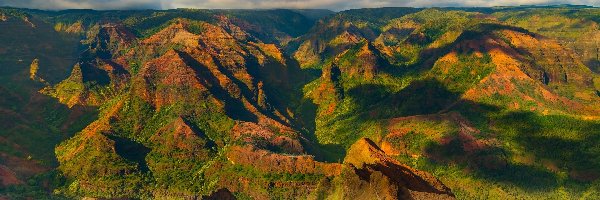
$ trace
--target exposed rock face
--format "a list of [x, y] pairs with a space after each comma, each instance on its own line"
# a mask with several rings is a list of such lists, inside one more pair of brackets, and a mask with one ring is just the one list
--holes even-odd
[[1, 13], [0, 16], [0, 21], [4, 21], [3, 22], [8, 20], [8, 16], [7, 16], [3, 13]]
[[340, 164], [318, 162], [314, 160], [312, 156], [300, 155], [295, 156], [278, 154], [272, 153], [266, 150], [257, 149], [251, 146], [240, 147], [234, 146], [227, 156], [229, 161], [235, 164], [246, 165], [256, 168], [264, 172], [275, 173], [306, 174], [319, 174], [327, 176], [335, 176], [340, 174], [341, 166]]
[[33, 80], [37, 80], [41, 77], [38, 77], [37, 73], [40, 68], [39, 64], [39, 60], [36, 58], [37, 59], [33, 59], [33, 60], [29, 66], [29, 79]]
[[[361, 139], [350, 148], [343, 164], [335, 163], [324, 163], [313, 160], [312, 156], [296, 155], [282, 155], [250, 145], [242, 146], [233, 146], [227, 155], [227, 159], [233, 164], [251, 167], [265, 173], [279, 173], [324, 175], [317, 187], [315, 182], [307, 182], [303, 183], [309, 193], [316, 193], [323, 192], [326, 197], [346, 199], [454, 199], [452, 192], [442, 183], [434, 177], [427, 173], [413, 169], [389, 157], [369, 139]], [[248, 184], [232, 183], [226, 181], [222, 183], [234, 191], [242, 191], [249, 192]], [[292, 183], [283, 181], [274, 182], [279, 187], [291, 187], [298, 191], [300, 185], [296, 185]]]
[[[559, 14], [552, 12], [543, 12], [535, 11], [523, 16], [515, 13], [507, 13], [503, 20], [509, 24], [522, 27], [539, 34], [546, 36], [548, 40], [558, 43], [567, 48], [573, 51], [573, 55], [577, 60], [582, 62], [586, 65], [593, 71], [600, 72], [600, 33], [598, 20], [592, 18], [582, 17], [573, 17]], [[557, 51], [547, 50], [542, 54], [556, 55], [560, 55], [562, 50]], [[564, 60], [558, 56], [554, 58]], [[591, 14], [592, 17], [598, 14]]]
[[72, 34], [81, 34], [85, 33], [86, 29], [84, 26], [82, 21], [76, 21], [78, 22], [70, 23], [64, 23], [60, 22], [55, 24], [54, 26], [54, 30], [58, 32], [62, 32]]
[[135, 42], [136, 38], [135, 35], [122, 25], [120, 24], [105, 24], [100, 26], [100, 28], [97, 34], [93, 39], [90, 45], [89, 51], [95, 53], [99, 58], [104, 59], [110, 59], [122, 53]]
[[[189, 32], [187, 28], [189, 25], [187, 21], [181, 20], [169, 26], [159, 31], [159, 32], [144, 40], [140, 42], [148, 47], [157, 48], [164, 45], [175, 44], [182, 45], [185, 47], [196, 47], [198, 44], [198, 40], [199, 36]], [[203, 26], [205, 25], [203, 22]]]
[[149, 62], [143, 67], [134, 81], [134, 92], [147, 102], [151, 102], [156, 108], [166, 105], [174, 103], [179, 100], [188, 99], [187, 97], [193, 95], [198, 98], [202, 94], [195, 94], [198, 92], [207, 92], [210, 86], [208, 82], [201, 77], [197, 76], [197, 71], [186, 64], [180, 53], [173, 50], [170, 50], [162, 56]]
[[348, 168], [343, 172], [342, 176], [348, 181], [343, 184], [349, 188], [345, 191], [348, 198], [363, 199], [383, 198], [384, 199], [454, 199], [454, 195], [444, 184], [428, 173], [413, 169], [389, 157], [371, 140], [363, 138], [351, 146], [344, 161]]
[[[589, 101], [599, 97], [591, 95], [583, 98], [576, 94], [591, 93], [593, 75], [589, 68], [574, 57], [573, 53], [553, 41], [519, 29], [514, 30], [505, 27], [496, 29], [491, 32], [480, 34], [477, 38], [459, 40], [454, 51], [443, 57], [438, 61], [452, 60], [457, 51], [464, 52], [474, 52], [478, 54], [487, 53], [496, 68], [488, 76], [483, 78], [475, 85], [463, 94], [463, 99], [478, 101], [484, 97], [488, 97], [497, 94], [511, 98], [514, 105], [501, 105], [520, 109], [519, 101], [525, 100], [536, 103], [536, 108], [530, 108], [531, 111], [546, 112], [550, 111], [559, 112], [586, 113], [596, 115], [600, 112], [594, 105], [596, 101]], [[578, 91], [564, 89], [563, 88], [578, 87]], [[565, 94], [576, 97], [571, 99], [565, 98]]]
[[[574, 53], [559, 44], [555, 41], [537, 36], [519, 32], [506, 30], [501, 32], [510, 42], [516, 50], [523, 49], [530, 53], [533, 58], [533, 63], [527, 68], [522, 68], [529, 76], [546, 84], [553, 83], [571, 83], [582, 86], [589, 86], [591, 83], [591, 74], [588, 68], [576, 57]], [[522, 52], [514, 52], [513, 58], [516, 55], [522, 54]]]
[[[237, 40], [245, 40], [249, 39], [250, 35], [248, 34], [238, 26], [233, 23], [231, 19], [224, 15], [218, 15], [214, 17], [218, 20], [217, 25], [221, 27]], [[249, 26], [250, 25], [242, 22], [242, 26], [243, 25]], [[255, 40], [255, 37], [251, 39]]]
[[596, 73], [600, 73], [600, 30], [597, 30], [590, 33], [583, 35], [577, 40], [573, 42], [561, 42], [566, 43], [565, 46], [570, 47], [575, 52], [579, 59], [580, 59], [591, 69]]
[[32, 22], [29, 18], [29, 17], [26, 16], [22, 18], [23, 21], [33, 28], [36, 28], [36, 25], [33, 23]]
[[66, 28], [65, 32], [70, 33], [82, 33], [84, 32], [84, 28], [82, 22], [79, 21], [79, 22], [74, 23], [68, 27]]
[[249, 122], [239, 122], [232, 128], [233, 139], [247, 143], [262, 149], [270, 149], [271, 151], [292, 154], [303, 154], [304, 152], [303, 146], [299, 140], [299, 134], [291, 129], [287, 128], [283, 129], [275, 130], [267, 124], [260, 124]]

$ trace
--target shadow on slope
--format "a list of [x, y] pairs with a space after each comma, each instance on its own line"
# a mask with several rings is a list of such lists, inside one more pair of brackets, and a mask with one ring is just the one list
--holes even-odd
[[471, 172], [477, 177], [497, 183], [507, 183], [529, 191], [541, 192], [550, 191], [570, 183], [588, 183], [600, 179], [600, 154], [596, 144], [600, 142], [600, 122], [583, 120], [567, 116], [553, 115], [542, 115], [527, 111], [510, 111], [498, 107], [467, 101], [461, 101], [452, 111], [459, 112], [466, 117], [480, 129], [481, 133], [473, 135], [458, 133], [447, 135], [442, 142], [431, 142], [424, 148], [424, 152], [432, 162], [443, 166], [452, 165]]
[[145, 159], [146, 155], [152, 150], [139, 143], [131, 140], [127, 138], [120, 137], [112, 135], [107, 135], [107, 137], [115, 142], [115, 150], [118, 155], [128, 160], [137, 164], [139, 169], [143, 172], [148, 172], [149, 170], [148, 166]]
[[[349, 142], [365, 133], [362, 124], [377, 123], [387, 119], [406, 116], [459, 112], [478, 128], [482, 133], [467, 136], [457, 133], [448, 135], [443, 143], [435, 142], [428, 143], [424, 148], [424, 152], [428, 159], [437, 165], [445, 166], [450, 165], [456, 166], [477, 177], [497, 183], [507, 183], [529, 191], [544, 191], [553, 190], [568, 183], [596, 181], [600, 176], [600, 152], [597, 145], [600, 141], [600, 122], [559, 115], [543, 115], [529, 111], [510, 110], [500, 107], [462, 100], [459, 93], [449, 91], [444, 85], [433, 78], [414, 82], [398, 92], [392, 92], [383, 85], [374, 84], [362, 85], [348, 91], [345, 97], [351, 99], [358, 108], [359, 116], [354, 118], [350, 115], [338, 117], [335, 134], [347, 134]], [[337, 146], [333, 148], [343, 148], [343, 146]], [[377, 126], [385, 126], [384, 123]], [[477, 145], [481, 146], [473, 150]], [[345, 153], [338, 155], [343, 157]]]
[[[233, 98], [225, 89], [220, 86], [218, 78], [214, 76], [210, 70], [205, 66], [204, 66], [187, 53], [178, 51], [177, 52], [186, 64], [196, 71], [198, 77], [202, 77], [208, 81], [210, 85], [209, 89], [212, 95], [221, 100], [225, 102], [225, 108], [227, 115], [232, 117], [233, 119], [246, 121], [253, 122], [257, 122], [258, 119], [256, 115], [244, 108], [243, 103], [238, 99]], [[234, 81], [238, 79], [232, 79], [238, 86], [240, 81]], [[241, 88], [245, 87], [240, 85], [239, 87]]]

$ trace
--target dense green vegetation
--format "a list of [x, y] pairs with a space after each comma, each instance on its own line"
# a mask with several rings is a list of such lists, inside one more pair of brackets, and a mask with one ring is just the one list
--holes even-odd
[[[75, 60], [79, 50], [78, 38], [65, 37], [53, 31], [52, 26], [42, 23], [25, 10], [8, 8], [0, 8], [0, 13], [7, 16], [7, 20], [0, 22], [0, 88], [0, 128], [0, 165], [16, 170], [17, 175], [23, 181], [22, 185], [4, 187], [0, 185], [0, 194], [11, 199], [24, 199], [28, 197], [46, 198], [51, 199], [49, 191], [61, 186], [64, 182], [62, 176], [55, 170], [48, 172], [51, 168], [57, 167], [58, 163], [53, 151], [56, 145], [72, 136], [96, 119], [97, 112], [92, 109], [79, 106], [70, 109], [56, 100], [37, 92], [44, 84], [23, 75], [29, 74], [30, 65], [33, 60], [38, 60], [38, 69], [35, 75], [53, 84], [67, 77], [69, 69]], [[33, 30], [31, 25], [24, 21], [25, 17], [37, 27]]]
[[[432, 172], [448, 184], [460, 199], [481, 198], [513, 198], [517, 194], [522, 198], [528, 199], [549, 198], [569, 199], [573, 198], [592, 199], [598, 196], [598, 180], [586, 179], [598, 170], [596, 153], [597, 148], [594, 144], [598, 142], [598, 121], [586, 121], [564, 116], [543, 116], [529, 112], [500, 111], [488, 108], [487, 112], [479, 109], [476, 116], [469, 116], [470, 111], [458, 111], [469, 117], [476, 127], [480, 128], [481, 132], [473, 136], [478, 140], [487, 141], [484, 149], [474, 151], [463, 145], [470, 141], [460, 137], [460, 126], [448, 125], [447, 121], [430, 122], [426, 121], [411, 122], [418, 127], [424, 127], [395, 140], [407, 143], [410, 154], [424, 155], [421, 157], [411, 157], [403, 154], [397, 158], [414, 167]], [[436, 141], [440, 136], [450, 141], [442, 146]], [[442, 135], [431, 135], [430, 128], [441, 130]], [[581, 177], [575, 176], [581, 172]]]
[[[102, 11], [82, 10], [52, 11], [0, 8], [0, 13], [13, 17], [0, 26], [0, 58], [0, 129], [0, 152], [9, 155], [0, 157], [0, 165], [8, 165], [12, 156], [43, 167], [36, 175], [17, 175], [25, 183], [0, 188], [0, 197], [15, 198], [55, 199], [88, 197], [145, 199], [182, 197], [197, 198], [209, 195], [223, 188], [239, 199], [313, 197], [319, 199], [339, 195], [341, 186], [360, 182], [346, 166], [337, 177], [308, 173], [268, 172], [248, 164], [236, 163], [227, 156], [232, 147], [248, 145], [294, 160], [304, 153], [326, 162], [341, 162], [350, 146], [364, 136], [399, 152], [389, 154], [403, 163], [433, 174], [450, 187], [458, 199], [597, 199], [600, 195], [600, 127], [598, 108], [600, 82], [593, 56], [583, 53], [596, 48], [587, 39], [598, 32], [600, 9], [573, 7], [513, 7], [509, 8], [420, 9], [416, 8], [349, 9], [330, 16], [328, 11], [286, 10], [200, 10], [194, 9], [122, 11]], [[186, 32], [198, 35], [206, 34], [205, 22], [220, 27], [230, 35], [215, 36], [218, 45], [203, 43], [204, 51], [217, 54], [201, 54], [180, 43], [169, 43], [151, 46], [139, 42], [174, 24], [184, 22]], [[521, 34], [528, 39], [557, 41], [558, 49], [531, 50], [517, 44], [505, 32]], [[107, 42], [114, 36], [101, 35], [103, 22], [119, 23], [136, 36], [132, 41]], [[37, 74], [51, 85], [29, 79], [29, 63], [38, 60]], [[234, 127], [255, 134], [247, 138], [233, 132]], [[564, 75], [564, 81], [548, 80], [551, 73]], [[244, 40], [232, 37], [239, 33], [248, 34]], [[253, 47], [274, 43], [273, 49]], [[254, 126], [240, 127], [241, 122], [251, 122]], [[573, 59], [560, 62], [559, 54]], [[37, 28], [23, 22], [26, 16]], [[37, 91], [45, 87], [44, 93], [60, 100], [53, 99]], [[306, 151], [298, 154], [289, 152], [297, 149]], [[99, 106], [90, 109], [80, 104]]]
[[436, 64], [430, 73], [445, 85], [447, 85], [450, 92], [463, 92], [472, 87], [494, 70], [495, 66], [491, 61], [490, 55], [486, 53], [481, 55], [475, 55], [472, 53], [467, 53], [467, 55], [463, 54], [458, 55], [458, 62], [448, 63], [441, 62]]
[[[462, 41], [479, 40], [484, 36], [492, 36], [514, 48], [513, 44], [496, 31], [506, 29], [532, 34], [527, 30], [549, 36], [554, 36], [543, 32], [559, 34], [563, 31], [571, 31], [575, 34], [585, 31], [595, 31], [598, 26], [587, 17], [570, 17], [575, 13], [589, 13], [588, 9], [564, 8], [575, 26], [555, 18], [545, 18], [550, 22], [562, 25], [539, 30], [526, 25], [515, 23], [501, 16], [513, 16], [511, 12], [522, 13], [514, 15], [514, 19], [531, 14], [527, 8], [494, 13], [501, 20], [523, 29], [503, 25], [477, 14], [460, 11], [445, 12], [433, 9], [405, 15], [380, 28], [361, 19], [354, 19], [344, 12], [333, 19], [357, 26], [364, 39], [360, 43], [351, 45], [340, 54], [328, 56], [325, 49], [321, 68], [326, 74], [332, 65], [341, 71], [337, 79], [318, 79], [305, 86], [304, 92], [317, 106], [315, 139], [322, 143], [347, 147], [361, 137], [369, 137], [376, 141], [388, 135], [388, 119], [416, 115], [436, 116], [454, 112], [467, 118], [480, 132], [473, 136], [492, 146], [474, 153], [464, 149], [461, 137], [458, 122], [430, 122], [426, 120], [406, 126], [417, 127], [402, 137], [389, 139], [392, 144], [402, 144], [411, 154], [398, 156], [400, 160], [441, 177], [452, 189], [456, 188], [457, 197], [461, 199], [484, 198], [570, 198], [592, 199], [598, 196], [598, 182], [596, 178], [581, 180], [580, 173], [585, 177], [593, 176], [600, 168], [594, 164], [597, 157], [595, 145], [598, 141], [598, 121], [571, 115], [575, 112], [569, 105], [549, 103], [541, 108], [539, 102], [547, 98], [537, 89], [539, 82], [520, 82], [514, 79], [510, 81], [520, 93], [529, 95], [531, 99], [497, 93], [481, 99], [479, 103], [461, 100], [460, 96], [466, 91], [476, 86], [484, 88], [499, 87], [490, 83], [479, 83], [486, 77], [495, 72], [497, 67], [492, 61], [492, 56], [480, 47], [474, 47], [476, 52], [467, 48], [454, 46]], [[359, 48], [374, 39], [365, 34], [368, 30], [384, 35], [374, 40], [374, 44], [401, 48], [386, 57], [387, 62], [379, 60], [373, 63], [380, 69], [373, 79], [367, 79], [363, 76], [352, 76], [353, 71], [347, 67], [358, 61]], [[554, 91], [571, 99], [577, 99], [573, 94], [588, 89], [556, 85]], [[430, 56], [437, 58], [451, 51], [456, 53], [456, 60], [431, 62], [426, 60]], [[533, 10], [563, 19], [561, 12], [551, 9], [537, 8]], [[566, 110], [569, 115], [547, 115], [546, 110], [562, 113]], [[336, 92], [319, 92], [325, 87], [334, 88]], [[533, 26], [554, 26], [549, 23], [537, 22]], [[327, 158], [333, 162], [340, 158], [333, 154]], [[440, 144], [441, 138], [448, 138], [449, 144]], [[513, 102], [517, 102], [519, 108], [510, 107]], [[339, 39], [332, 39], [333, 44], [340, 44]], [[411, 36], [420, 34], [419, 41]], [[352, 26], [344, 31], [355, 31]], [[524, 54], [530, 60], [533, 55]]]

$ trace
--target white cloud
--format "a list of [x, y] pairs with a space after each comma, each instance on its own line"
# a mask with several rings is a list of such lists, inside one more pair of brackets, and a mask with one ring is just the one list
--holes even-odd
[[112, 9], [145, 9], [149, 8], [158, 9], [183, 8], [206, 8], [210, 9], [225, 8], [322, 8], [334, 10], [344, 10], [354, 8], [403, 6], [418, 7], [473, 6], [503, 6], [526, 5], [563, 4], [570, 4], [600, 6], [600, 0], [0, 0], [0, 6], [8, 6], [55, 10], [60, 9], [97, 9], [101, 10]]
[[51, 10], [72, 9], [96, 9], [100, 10], [117, 9], [161, 9], [161, 0], [0, 0], [0, 6], [9, 6], [26, 8], [45, 9]]

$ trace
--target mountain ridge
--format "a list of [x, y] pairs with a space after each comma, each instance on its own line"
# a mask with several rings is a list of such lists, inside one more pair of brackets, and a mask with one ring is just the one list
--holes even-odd
[[[50, 80], [49, 87], [29, 79], [29, 60], [25, 71], [3, 79], [24, 79], [35, 94], [39, 90], [70, 109], [97, 109], [96, 117], [69, 131], [63, 139], [58, 140], [55, 152], [58, 166], [39, 182], [51, 180], [56, 182], [42, 187], [24, 184], [26, 173], [19, 172], [2, 157], [2, 176], [18, 187], [51, 189], [54, 196], [109, 198], [201, 198], [220, 195], [254, 199], [289, 198], [299, 197], [312, 199], [339, 198], [369, 199], [381, 195], [391, 199], [505, 197], [520, 198], [561, 197], [563, 189], [580, 198], [599, 196], [595, 183], [600, 165], [596, 160], [594, 142], [598, 141], [600, 89], [593, 62], [587, 62], [592, 46], [585, 42], [569, 43], [571, 38], [553, 37], [552, 31], [521, 27], [511, 17], [520, 10], [549, 11], [568, 19], [577, 18], [585, 28], [561, 28], [574, 32], [581, 30], [593, 34], [598, 22], [561, 13], [560, 9], [573, 9], [575, 13], [599, 12], [589, 8], [517, 8], [493, 10], [487, 13], [451, 8], [385, 8], [342, 11], [332, 16], [309, 17], [289, 10], [245, 10], [87, 11], [83, 10], [52, 12], [0, 8], [0, 14], [23, 19], [21, 26], [0, 23], [15, 30], [51, 32], [65, 38], [80, 38], [81, 51], [71, 62], [71, 75], [62, 80], [47, 72], [47, 60], [39, 59], [36, 76]], [[545, 189], [540, 191], [518, 177], [523, 176]], [[1, 189], [16, 198], [21, 194], [7, 186]], [[26, 144], [12, 138], [7, 143]], [[6, 111], [20, 115], [7, 105]], [[552, 147], [563, 153], [551, 154]], [[6, 94], [16, 93], [8, 88]], [[548, 17], [544, 12], [538, 18]], [[36, 195], [49, 195], [40, 191]]]

